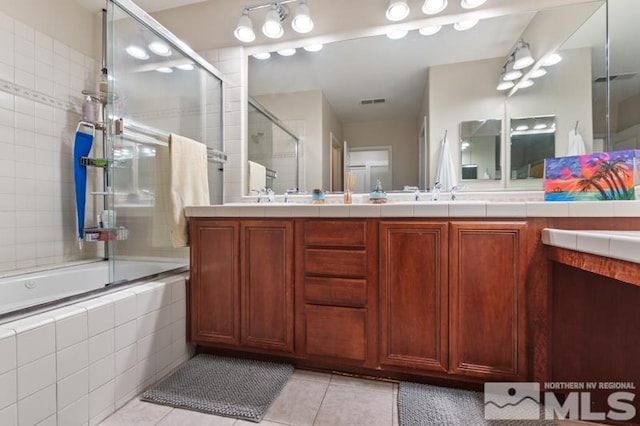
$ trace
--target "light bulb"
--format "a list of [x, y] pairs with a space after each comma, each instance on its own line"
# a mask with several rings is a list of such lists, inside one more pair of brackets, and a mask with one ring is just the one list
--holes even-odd
[[518, 87], [521, 88], [526, 88], [530, 87], [534, 85], [534, 81], [532, 80], [528, 79], [518, 83]]
[[437, 26], [432, 26], [424, 27], [419, 29], [419, 33], [422, 35], [427, 36], [433, 35], [439, 32], [442, 28], [443, 27], [439, 25]]
[[284, 30], [281, 24], [279, 14], [274, 6], [267, 14], [262, 30], [263, 34], [268, 37], [275, 39], [280, 38], [284, 35]]
[[558, 63], [562, 60], [562, 58], [559, 54], [555, 53], [552, 54], [546, 57], [543, 63], [544, 66], [550, 66], [554, 65]]
[[145, 60], [149, 59], [149, 55], [148, 54], [143, 48], [136, 45], [130, 45], [125, 49], [128, 54], [133, 57], [140, 60]]
[[386, 35], [389, 39], [396, 40], [403, 38], [408, 34], [408, 31], [406, 30], [402, 30], [398, 31], [395, 31], [387, 33]]
[[272, 55], [268, 52], [258, 52], [260, 53], [253, 54], [253, 57], [260, 60], [265, 60], [270, 58], [271, 56]]
[[194, 69], [194, 65], [192, 64], [181, 64], [183, 65], [178, 65], [177, 68], [179, 68], [181, 70], [190, 71]]
[[161, 73], [166, 73], [166, 74], [174, 72], [173, 71], [173, 69], [169, 67], [160, 67], [155, 70]]
[[530, 52], [528, 45], [522, 41], [521, 41], [519, 46], [516, 50], [515, 55], [514, 69], [523, 69], [533, 64], [534, 60]]
[[422, 12], [427, 15], [436, 14], [442, 12], [446, 8], [448, 4], [448, 0], [425, 0], [422, 8]]
[[238, 24], [234, 32], [234, 36], [240, 41], [249, 43], [255, 40], [255, 35], [252, 22], [249, 16], [247, 11], [244, 11], [242, 15], [239, 19]]
[[510, 89], [511, 88], [515, 85], [514, 84], [512, 81], [508, 81], [502, 80], [498, 83], [497, 88], [497, 90], [501, 91]]
[[461, 7], [466, 9], [470, 9], [478, 7], [486, 2], [486, 0], [461, 0]]
[[406, 0], [390, 0], [389, 5], [386, 11], [386, 18], [391, 21], [399, 21], [405, 19], [409, 15], [410, 11], [409, 7]]
[[172, 52], [170, 48], [166, 43], [159, 41], [152, 41], [148, 46], [149, 50], [151, 50], [156, 55], [165, 57], [167, 56], [171, 56]]
[[294, 48], [288, 48], [280, 50], [279, 50], [276, 52], [282, 56], [291, 56], [295, 54], [296, 53], [296, 49]]
[[546, 69], [541, 67], [534, 71], [528, 76], [531, 78], [538, 78], [543, 76], [547, 74], [547, 70]]
[[314, 24], [310, 16], [310, 12], [308, 7], [302, 0], [296, 9], [296, 13], [291, 23], [292, 27], [296, 32], [301, 33], [307, 33], [313, 30]]
[[304, 46], [304, 50], [311, 52], [317, 52], [323, 49], [323, 45], [321, 44], [314, 44], [312, 45]]
[[478, 22], [478, 20], [462, 20], [464, 21], [459, 21], [454, 23], [453, 28], [459, 31], [464, 31], [469, 29], [475, 26]]

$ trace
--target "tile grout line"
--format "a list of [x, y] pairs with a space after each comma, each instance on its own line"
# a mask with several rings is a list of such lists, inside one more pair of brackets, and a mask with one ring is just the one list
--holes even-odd
[[176, 408], [172, 407], [172, 409], [164, 416], [160, 419], [154, 424], [156, 425], [160, 424], [163, 420], [176, 410]]
[[322, 400], [317, 410], [312, 423], [312, 426], [315, 425], [318, 418], [318, 416], [324, 402], [330, 386], [331, 386], [331, 382], [333, 377], [333, 373], [330, 377], [324, 392]]

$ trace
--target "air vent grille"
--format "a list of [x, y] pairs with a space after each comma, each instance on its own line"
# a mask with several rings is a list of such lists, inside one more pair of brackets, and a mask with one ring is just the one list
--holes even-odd
[[360, 101], [362, 105], [368, 105], [385, 103], [387, 99], [383, 98], [373, 98], [371, 99], [364, 99]]
[[[615, 80], [627, 80], [633, 78], [638, 73], [624, 73], [626, 74], [611, 75], [608, 79], [612, 81]], [[603, 77], [599, 77], [594, 80], [595, 83], [603, 83], [607, 81], [607, 77], [605, 76], [601, 76]]]

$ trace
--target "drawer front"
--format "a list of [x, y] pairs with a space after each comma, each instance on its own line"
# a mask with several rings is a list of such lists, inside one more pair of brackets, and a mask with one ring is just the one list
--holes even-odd
[[310, 355], [325, 356], [357, 361], [365, 361], [366, 355], [366, 311], [362, 309], [339, 307], [307, 305], [305, 325], [306, 337], [306, 352]]
[[317, 249], [307, 249], [305, 252], [305, 270], [306, 274], [314, 274], [328, 276], [333, 276], [356, 277], [364, 278], [367, 272], [366, 263], [366, 252], [362, 250]]
[[308, 220], [305, 225], [304, 244], [310, 246], [336, 246], [365, 247], [366, 243], [366, 223], [362, 221], [328, 220], [317, 221], [315, 220]]
[[366, 306], [366, 280], [362, 279], [336, 278], [312, 277], [305, 277], [304, 294], [307, 302], [362, 307]]

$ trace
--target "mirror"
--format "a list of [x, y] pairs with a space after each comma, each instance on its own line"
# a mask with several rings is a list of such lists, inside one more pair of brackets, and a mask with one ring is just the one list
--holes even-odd
[[555, 133], [556, 127], [555, 116], [541, 116], [539, 117], [531, 117], [511, 119], [510, 132], [510, 148], [511, 180], [524, 179], [539, 179], [543, 178], [544, 172], [544, 158], [555, 157]]
[[501, 180], [501, 146], [502, 120], [494, 119], [489, 120], [469, 121], [462, 122], [460, 125], [460, 142], [461, 176], [463, 180]]
[[[460, 121], [479, 117], [502, 118], [500, 135], [510, 135], [511, 118], [555, 116], [556, 127], [554, 156], [565, 155], [568, 134], [578, 120], [583, 137], [593, 150], [605, 136], [596, 130], [596, 121], [604, 122], [604, 99], [593, 85], [593, 76], [604, 72], [600, 65], [605, 29], [603, 0], [537, 10], [517, 9], [516, 5], [496, 16], [488, 16], [468, 31], [455, 31], [447, 20], [455, 18], [442, 16], [443, 28], [439, 33], [426, 37], [413, 30], [402, 40], [392, 40], [380, 35], [328, 43], [318, 53], [307, 52], [299, 48], [294, 56], [283, 57], [273, 52], [267, 61], [248, 57], [248, 91], [251, 96], [276, 98], [286, 95], [300, 107], [293, 115], [277, 115], [283, 120], [305, 120], [305, 132], [301, 146], [305, 156], [303, 172], [308, 187], [330, 188], [330, 134], [351, 149], [375, 146], [392, 146], [392, 190], [398, 190], [407, 185], [426, 187], [432, 186], [440, 141], [447, 130], [451, 140], [462, 141]], [[500, 136], [501, 146], [494, 150], [495, 163], [464, 172], [462, 164], [474, 164], [469, 152], [458, 151], [454, 163], [470, 188], [542, 188], [534, 167], [534, 175], [516, 173], [513, 182], [511, 170], [529, 164], [530, 160], [510, 152], [510, 138]], [[496, 86], [502, 66], [521, 36], [526, 38], [536, 59], [559, 49], [570, 53], [532, 87], [512, 93], [498, 92]], [[583, 67], [577, 79], [572, 73], [576, 66]], [[563, 78], [553, 77], [564, 68]], [[563, 91], [553, 91], [558, 85], [566, 87]], [[570, 51], [576, 52], [577, 59], [571, 59]], [[257, 47], [247, 53], [258, 53]]]

